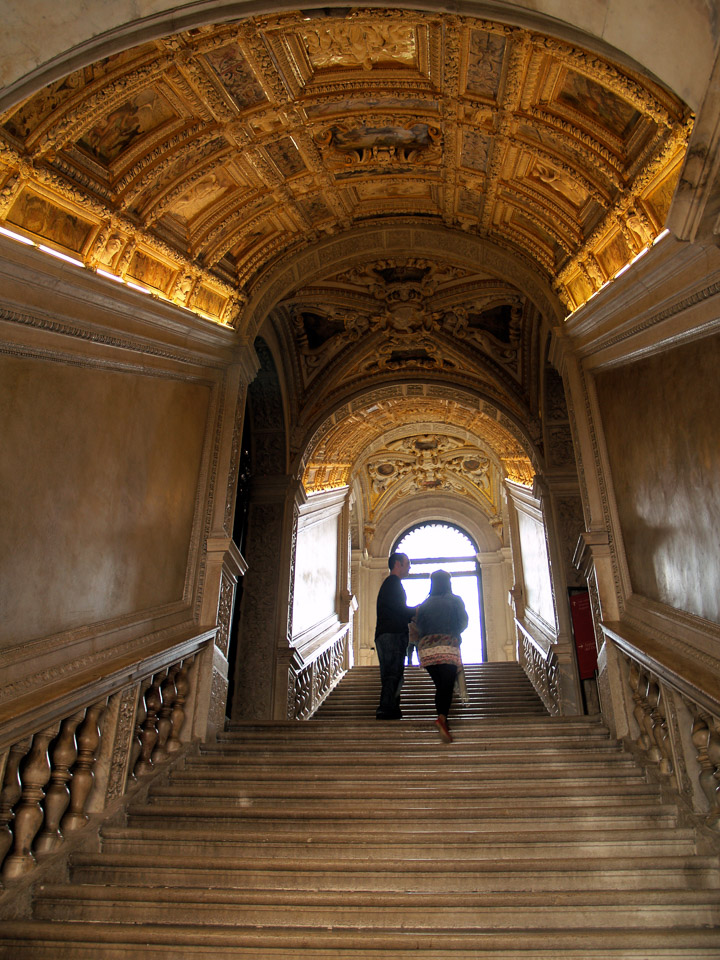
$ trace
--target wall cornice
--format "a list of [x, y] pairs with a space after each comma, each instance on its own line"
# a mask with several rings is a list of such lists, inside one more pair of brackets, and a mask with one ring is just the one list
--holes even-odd
[[682, 242], [667, 234], [628, 270], [601, 290], [585, 305], [573, 313], [565, 322], [564, 333], [586, 369], [606, 367], [629, 361], [687, 339], [703, 336], [720, 326], [717, 305], [720, 292], [720, 251], [716, 246]]
[[0, 282], [6, 319], [55, 334], [64, 334], [103, 346], [133, 351], [186, 363], [222, 368], [238, 361], [242, 350], [233, 331], [201, 320], [192, 313], [97, 276], [92, 271], [70, 265], [4, 237], [0, 237]]

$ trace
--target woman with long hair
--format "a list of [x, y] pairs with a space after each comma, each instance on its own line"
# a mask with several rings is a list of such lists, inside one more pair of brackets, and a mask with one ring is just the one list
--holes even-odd
[[455, 681], [462, 664], [460, 651], [461, 635], [468, 625], [468, 617], [463, 600], [452, 592], [451, 576], [446, 570], [436, 570], [431, 575], [431, 586], [428, 598], [418, 607], [416, 622], [419, 637], [418, 650], [421, 665], [428, 671], [435, 685], [435, 704], [438, 715], [435, 724], [441, 739], [448, 743], [454, 741], [448, 726], [448, 716], [451, 706]]

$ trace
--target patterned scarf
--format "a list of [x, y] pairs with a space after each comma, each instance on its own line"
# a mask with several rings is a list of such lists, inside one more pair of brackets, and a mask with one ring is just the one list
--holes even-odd
[[454, 664], [459, 670], [462, 666], [460, 647], [461, 640], [451, 635], [444, 634], [427, 634], [418, 641], [418, 650], [421, 666], [426, 667], [439, 664]]

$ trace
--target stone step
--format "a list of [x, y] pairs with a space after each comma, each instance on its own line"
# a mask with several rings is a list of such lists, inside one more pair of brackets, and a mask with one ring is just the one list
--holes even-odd
[[561, 858], [689, 856], [696, 853], [694, 832], [690, 829], [574, 830], [571, 837], [565, 832], [543, 832], [540, 826], [531, 837], [512, 831], [495, 831], [491, 838], [471, 829], [448, 832], [440, 828], [433, 833], [424, 830], [421, 839], [417, 833], [407, 836], [387, 836], [380, 840], [369, 839], [364, 831], [353, 828], [340, 838], [336, 829], [305, 831], [267, 823], [255, 825], [251, 834], [243, 824], [225, 822], [221, 832], [216, 825], [179, 824], [159, 819], [126, 826], [104, 826], [102, 833], [103, 851], [128, 853], [129, 847], [142, 848], [149, 858], [182, 851], [184, 857], [223, 860], [228, 857], [306, 858], [316, 863], [323, 860], [372, 861], [385, 858], [412, 859], [454, 858], [459, 862], [481, 859], [547, 861]]
[[33, 920], [7, 921], [0, 932], [0, 946], [7, 944], [12, 951], [7, 960], [139, 960], [205, 960], [252, 957], [256, 960], [287, 960], [289, 955], [307, 960], [432, 960], [448, 956], [456, 960], [637, 960], [718, 960], [720, 953], [720, 931], [691, 926], [670, 928], [659, 924], [653, 932], [649, 951], [647, 929], [608, 929], [594, 922], [579, 930], [517, 929], [498, 932], [457, 930], [443, 925], [427, 931], [408, 930], [401, 927], [389, 930], [321, 929], [306, 930], [241, 928], [235, 925], [183, 926], [136, 924], [44, 922]]
[[[596, 722], [589, 722], [589, 718], [553, 718], [547, 716], [539, 718], [516, 718], [475, 720], [462, 717], [455, 721], [458, 728], [484, 739], [553, 739], [562, 742], [567, 739], [604, 740], [609, 739], [609, 732], [605, 726]], [[220, 734], [220, 738], [232, 737], [233, 732], [260, 733], [304, 739], [320, 735], [320, 731], [348, 740], [353, 729], [371, 736], [393, 736], [431, 728], [432, 716], [425, 721], [376, 722], [373, 715], [362, 719], [329, 721], [314, 717], [307, 722], [289, 721], [277, 721], [260, 724], [251, 722], [230, 724], [226, 732]]]
[[[359, 785], [362, 785], [362, 800], [398, 800], [398, 785], [390, 781], [365, 781], [361, 779], [318, 783], [314, 780], [249, 781], [241, 776], [229, 780], [219, 777], [211, 779], [192, 772], [173, 774], [170, 785], [154, 787], [152, 797], [168, 799], [180, 797], [210, 799], [224, 798], [230, 802], [243, 803], [249, 799], [256, 800], [281, 798], [296, 801], [321, 796], [323, 802], [352, 799], [357, 805]], [[497, 791], [482, 780], [464, 780], [449, 783], [443, 787], [443, 800], [457, 802], [482, 800], [485, 810], [493, 809], [495, 805], [506, 811], [509, 796], [514, 797], [513, 810], [516, 814], [525, 807], [532, 812], [558, 809], [558, 792], [552, 787], [515, 785], [512, 794], [505, 790], [502, 798], [497, 798]], [[658, 801], [659, 786], [642, 783], [603, 790], [602, 800], [591, 796], [581, 787], [562, 792], [562, 809], [573, 808], [589, 809], [632, 808]], [[437, 790], [423, 777], [403, 780], [402, 801], [414, 804], [437, 799]]]
[[[524, 779], [536, 785], [540, 783], [553, 784], [556, 791], [563, 788], [557, 784], [587, 783], [587, 790], [597, 789], [602, 783], [624, 781], [629, 783], [644, 782], [644, 775], [633, 763], [624, 758], [613, 764], [585, 757], [582, 762], [555, 762], [542, 764], [541, 773], [530, 766], [485, 762], [475, 764], [476, 773], [486, 782], [494, 781], [501, 790], [500, 783], [512, 783]], [[347, 764], [331, 758], [305, 758], [301, 761], [295, 756], [292, 762], [284, 761], [282, 777], [288, 780], [303, 779], [310, 771], [315, 779], [345, 779], [362, 771], [362, 779], [373, 781], [390, 775], [388, 768], [403, 769], [389, 759], [384, 762]], [[443, 777], [460, 777], [474, 758], [462, 758], [453, 750], [452, 759], [440, 768], [434, 763], [415, 764], [410, 768], [413, 776], [422, 776], [423, 770], [430, 781], [441, 773]], [[247, 759], [235, 756], [235, 765], [240, 764], [248, 777], [271, 777], [280, 761], [273, 762], [272, 757]], [[223, 767], [223, 761], [205, 768], [219, 773]], [[405, 778], [401, 775], [397, 778], [401, 783]]]
[[[283, 730], [235, 730], [220, 734], [214, 747], [240, 744], [250, 747], [263, 747], [279, 745], [305, 748], [329, 745], [336, 742], [346, 743], [356, 737], [380, 750], [401, 745], [405, 748], [438, 743], [434, 724], [425, 723], [414, 725], [401, 721], [392, 724], [379, 722], [373, 727], [362, 726], [342, 727], [338, 724], [330, 727], [308, 724], [309, 730], [304, 736], [293, 727]], [[580, 752], [588, 753], [588, 738], [579, 735], [575, 737], [533, 736], [531, 746], [527, 735], [499, 737], [477, 732], [460, 720], [452, 724], [458, 749], [472, 748], [507, 753], [557, 754], [563, 751], [574, 755]], [[604, 737], [593, 742], [593, 753], [623, 753], [623, 747], [616, 741]]]
[[650, 929], [692, 922], [707, 926], [720, 922], [720, 905], [715, 891], [587, 891], [522, 893], [454, 893], [414, 891], [396, 894], [366, 892], [307, 892], [261, 891], [182, 888], [169, 892], [164, 888], [126, 886], [110, 889], [103, 886], [46, 884], [37, 887], [34, 912], [37, 919], [129, 922], [173, 925], [185, 922], [190, 909], [194, 925], [220, 923], [242, 926], [304, 928], [312, 931], [315, 927], [354, 928], [358, 934], [398, 927], [420, 931], [434, 929], [439, 922], [448, 927], [483, 932], [517, 928], [519, 922], [535, 929], [582, 929], [592, 922], [630, 929]]
[[720, 871], [717, 857], [706, 856], [651, 858], [595, 858], [587, 860], [557, 858], [533, 867], [524, 861], [465, 860], [461, 866], [454, 860], [434, 859], [380, 860], [365, 864], [339, 859], [310, 863], [306, 859], [226, 858], [221, 862], [189, 861], [179, 856], [154, 856], [150, 865], [142, 852], [125, 854], [77, 853], [71, 859], [72, 878], [75, 882], [114, 885], [126, 884], [170, 887], [237, 888], [248, 890], [269, 890], [432, 891], [439, 888], [447, 893], [482, 891], [623, 890], [720, 889]]
[[[476, 702], [453, 711], [454, 745], [440, 743], [433, 726], [433, 686], [424, 670], [408, 668], [401, 722], [378, 723], [373, 719], [380, 683], [376, 668], [355, 668], [326, 701], [332, 717], [308, 722], [238, 723], [151, 788], [146, 800], [131, 804], [124, 823], [107, 823], [100, 832], [101, 853], [74, 853], [68, 870], [71, 882], [37, 885], [32, 919], [8, 921], [0, 930], [0, 957], [10, 960], [256, 960], [439, 960], [703, 960], [720, 958], [720, 864], [662, 792], [596, 718], [532, 715], [540, 702], [517, 664], [474, 667]], [[502, 712], [517, 702], [518, 714], [502, 718]], [[503, 691], [503, 676], [515, 677]], [[524, 684], [525, 701], [515, 699]]]
[[[538, 832], [538, 818], [530, 810], [516, 814], [505, 809], [486, 811], [478, 804], [464, 808], [454, 804], [452, 817], [445, 815], [446, 805], [439, 800], [434, 807], [405, 805], [400, 810], [396, 803], [384, 809], [374, 802], [370, 811], [365, 805], [328, 810], [321, 800], [316, 806], [294, 804], [290, 814], [287, 803], [275, 804], [243, 800], [233, 807], [227, 800], [220, 804], [196, 802], [189, 806], [184, 797], [174, 804], [155, 802], [148, 805], [130, 807], [127, 824], [134, 826], [160, 819], [184, 824], [211, 821], [225, 826], [253, 828], [256, 824], [270, 821], [275, 829], [340, 831], [344, 835], [353, 830], [362, 830], [365, 837], [385, 835], [390, 829], [398, 836], [416, 837], [419, 841], [441, 821], [448, 836], [471, 829], [483, 831], [486, 840], [497, 831]], [[547, 814], [542, 819], [542, 834], [571, 833], [578, 829], [596, 828], [603, 831], [673, 827], [677, 822], [676, 809], [669, 808], [605, 811], [597, 807], [593, 810], [564, 811], [554, 816]]]

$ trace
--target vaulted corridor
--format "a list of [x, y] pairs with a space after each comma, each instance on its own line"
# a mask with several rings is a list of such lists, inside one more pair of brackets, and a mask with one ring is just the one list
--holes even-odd
[[[25, 930], [107, 934], [106, 957], [127, 957], [123, 936], [158, 958], [175, 949], [159, 906], [186, 923], [198, 957], [231, 950], [238, 930], [273, 957], [287, 935], [313, 959], [352, 950], [353, 923], [372, 929], [377, 957], [395, 935], [436, 957], [439, 944], [409, 895], [438, 896], [457, 957], [510, 956], [521, 893], [530, 953], [542, 958], [551, 931], [572, 957], [586, 932], [598, 958], [716, 956], [714, 837], [720, 833], [720, 376], [720, 24], [712, 3], [684, 1], [474, 0], [360, 7], [249, 0], [36, 0], [6, 5], [0, 59], [0, 917]], [[421, 526], [461, 530], [467, 572], [476, 580], [479, 678], [453, 754], [428, 737], [419, 673], [417, 706], [393, 733], [369, 722], [368, 684], [376, 683], [375, 601], [398, 539]], [[430, 782], [446, 773], [460, 805], [451, 831], [469, 842], [443, 845]], [[539, 715], [503, 721], [505, 674], [518, 676]], [[410, 820], [389, 810], [393, 790], [422, 807], [427, 850], [412, 854]], [[390, 824], [402, 838], [391, 858], [374, 840]], [[408, 889], [408, 863], [441, 863]], [[292, 885], [285, 860], [298, 871], [299, 903], [282, 905]], [[58, 955], [37, 941], [22, 948], [28, 958]], [[382, 917], [373, 889], [393, 902]], [[309, 781], [289, 760], [306, 756]], [[474, 866], [450, 877], [454, 857]], [[360, 841], [346, 851], [334, 830]], [[235, 865], [214, 876], [214, 857]]]

